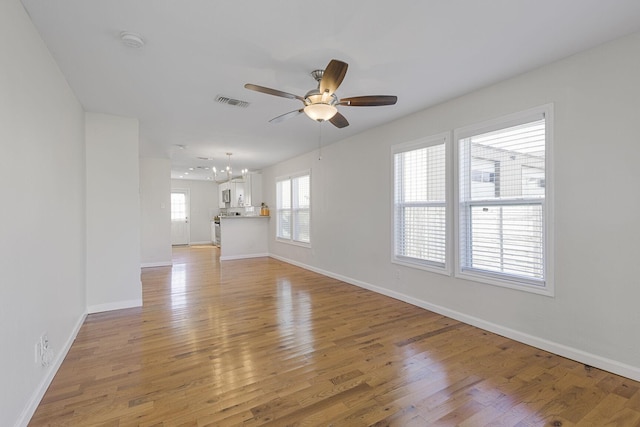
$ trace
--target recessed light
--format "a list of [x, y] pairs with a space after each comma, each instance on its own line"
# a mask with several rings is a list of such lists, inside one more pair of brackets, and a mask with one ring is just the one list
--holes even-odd
[[192, 167], [190, 167], [189, 170], [192, 171], [195, 169]]

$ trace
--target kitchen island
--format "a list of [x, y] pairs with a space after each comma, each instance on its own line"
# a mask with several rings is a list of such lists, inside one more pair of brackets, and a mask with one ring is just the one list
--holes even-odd
[[220, 261], [268, 256], [268, 234], [269, 216], [220, 216]]

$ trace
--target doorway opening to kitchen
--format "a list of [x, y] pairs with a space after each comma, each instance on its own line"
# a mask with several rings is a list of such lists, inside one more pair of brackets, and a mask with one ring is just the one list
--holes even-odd
[[190, 241], [189, 210], [189, 189], [173, 189], [171, 193], [171, 240], [173, 246], [182, 245], [189, 245]]

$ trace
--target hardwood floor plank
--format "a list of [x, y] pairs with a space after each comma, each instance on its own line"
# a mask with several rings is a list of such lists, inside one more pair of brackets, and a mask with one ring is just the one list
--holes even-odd
[[31, 421], [30, 426], [377, 426], [590, 426], [640, 426], [640, 383], [554, 355], [399, 301], [269, 258], [219, 262], [219, 250], [211, 246], [174, 248], [174, 266], [143, 269], [143, 307], [89, 315]]

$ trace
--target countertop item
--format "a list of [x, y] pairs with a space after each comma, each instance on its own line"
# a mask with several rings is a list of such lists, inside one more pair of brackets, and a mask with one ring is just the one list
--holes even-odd
[[240, 219], [259, 218], [270, 218], [270, 216], [252, 215], [246, 215], [242, 216], [221, 216], [220, 219]]

